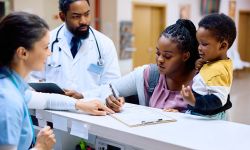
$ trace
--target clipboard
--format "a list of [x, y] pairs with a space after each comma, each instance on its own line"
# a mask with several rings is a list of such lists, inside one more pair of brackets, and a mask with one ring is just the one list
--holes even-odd
[[114, 118], [124, 124], [130, 127], [136, 127], [150, 125], [163, 123], [176, 122], [177, 120], [171, 117], [166, 115], [167, 114], [163, 112], [159, 112], [163, 110], [161, 110], [144, 106], [136, 105], [129, 105], [125, 104], [122, 111], [120, 113], [110, 114], [110, 116]]
[[57, 84], [53, 83], [29, 83], [29, 84], [35, 91], [45, 93], [53, 93], [60, 94], [64, 95], [65, 93]]

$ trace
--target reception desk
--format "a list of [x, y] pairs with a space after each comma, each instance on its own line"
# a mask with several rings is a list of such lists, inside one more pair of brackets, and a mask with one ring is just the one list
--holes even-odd
[[[173, 150], [182, 149], [207, 149], [209, 150], [250, 149], [250, 126], [242, 124], [218, 120], [212, 120], [197, 116], [179, 113], [170, 113], [166, 112], [167, 115], [176, 119], [176, 122], [165, 123], [159, 124], [136, 127], [128, 127], [107, 114], [107, 116], [93, 116], [80, 113], [61, 111], [40, 110], [36, 110], [36, 117], [42, 120], [53, 122], [53, 116], [62, 117], [67, 120], [67, 127], [69, 131], [72, 126], [72, 122], [79, 122], [83, 124], [88, 133], [114, 141], [128, 145], [139, 149], [152, 150], [163, 150], [168, 149]], [[129, 106], [134, 104], [125, 104]]]

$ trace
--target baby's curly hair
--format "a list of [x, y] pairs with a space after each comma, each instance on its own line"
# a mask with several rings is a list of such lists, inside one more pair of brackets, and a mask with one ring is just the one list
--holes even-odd
[[231, 47], [236, 37], [237, 32], [236, 31], [236, 27], [234, 22], [231, 18], [226, 15], [222, 13], [220, 14], [216, 13], [205, 16], [199, 23], [199, 28], [202, 27], [210, 31], [212, 31], [213, 34], [219, 42], [221, 42], [225, 40], [228, 41], [228, 49]]

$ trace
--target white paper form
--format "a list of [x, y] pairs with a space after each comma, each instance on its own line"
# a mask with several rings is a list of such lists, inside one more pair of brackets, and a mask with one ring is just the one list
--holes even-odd
[[168, 122], [172, 122], [176, 121], [175, 119], [166, 115], [165, 114], [158, 111], [154, 110], [154, 108], [147, 107], [143, 106], [133, 106], [129, 105], [131, 106], [124, 106], [122, 111], [119, 113], [112, 114], [110, 115], [119, 121], [131, 127], [134, 127], [146, 125], [155, 124]]

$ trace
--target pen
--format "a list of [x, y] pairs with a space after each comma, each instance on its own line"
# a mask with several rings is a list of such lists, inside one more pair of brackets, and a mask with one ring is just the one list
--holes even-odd
[[109, 86], [114, 97], [118, 100], [118, 98], [111, 84], [109, 84]]

